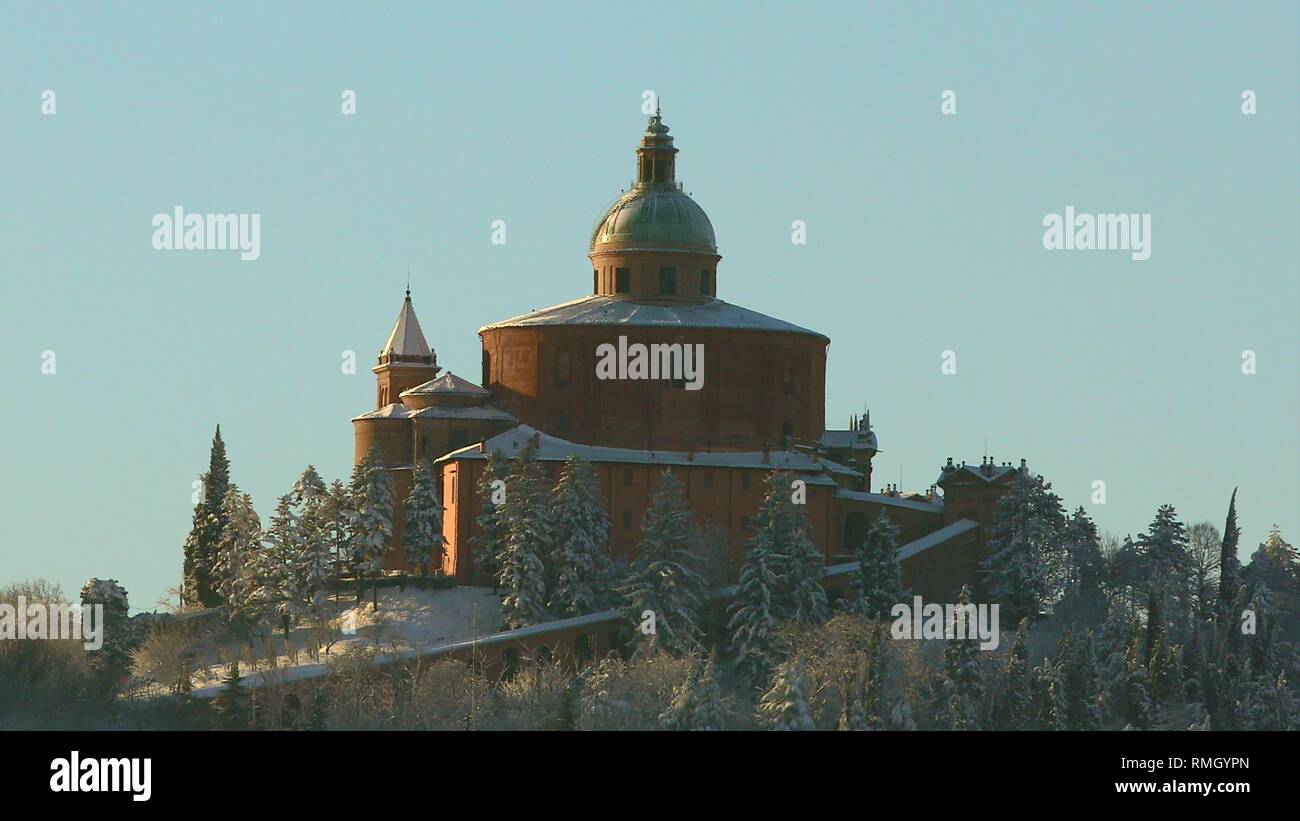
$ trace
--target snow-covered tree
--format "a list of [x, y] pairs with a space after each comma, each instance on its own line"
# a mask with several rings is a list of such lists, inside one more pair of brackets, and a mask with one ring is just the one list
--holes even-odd
[[726, 705], [718, 679], [715, 656], [710, 655], [707, 660], [702, 660], [691, 665], [684, 681], [678, 686], [668, 707], [659, 717], [660, 727], [670, 730], [719, 731], [724, 729]]
[[406, 561], [423, 575], [427, 575], [431, 566], [440, 564], [445, 542], [442, 531], [443, 508], [438, 489], [438, 474], [432, 462], [425, 461], [416, 469], [411, 488], [404, 505], [405, 523], [403, 538]]
[[299, 578], [299, 591], [304, 597], [301, 603], [306, 609], [314, 609], [317, 594], [327, 586], [335, 573], [333, 566], [333, 514], [331, 508], [331, 492], [313, 466], [309, 465], [294, 484], [291, 494], [293, 502], [292, 511], [298, 522], [301, 541], [301, 549], [296, 561], [295, 573]]
[[481, 511], [476, 518], [478, 533], [471, 541], [475, 563], [479, 571], [491, 579], [495, 590], [499, 585], [500, 559], [505, 547], [507, 536], [503, 512], [500, 508], [504, 505], [505, 484], [510, 468], [509, 461], [502, 450], [492, 450], [486, 459], [483, 471], [476, 485], [476, 491]]
[[327, 547], [331, 555], [330, 566], [337, 587], [338, 581], [345, 569], [349, 570], [354, 551], [351, 527], [353, 517], [353, 500], [350, 487], [337, 478], [330, 485], [322, 507], [323, 533]]
[[1076, 632], [1072, 624], [1059, 640], [1057, 660], [1064, 689], [1065, 703], [1064, 723], [1066, 730], [1098, 730], [1101, 725], [1101, 684], [1096, 663], [1094, 641], [1091, 631]]
[[501, 603], [505, 628], [518, 628], [547, 620], [546, 570], [543, 557], [550, 554], [553, 541], [553, 531], [545, 477], [531, 443], [514, 459], [506, 483], [506, 497], [501, 509], [505, 532], [504, 548], [499, 557], [499, 584], [506, 594]]
[[856, 610], [865, 618], [871, 620], [889, 617], [891, 608], [905, 597], [899, 561], [897, 540], [899, 530], [892, 522], [885, 511], [881, 510], [872, 522], [863, 541], [856, 551], [859, 564], [859, 571], [852, 588], [857, 595]]
[[558, 543], [553, 550], [555, 586], [551, 593], [550, 610], [554, 617], [561, 618], [596, 612], [614, 606], [617, 600], [615, 589], [619, 581], [608, 544], [609, 519], [599, 495], [594, 471], [590, 463], [577, 457], [570, 457], [563, 466], [555, 492], [553, 520]]
[[1027, 619], [1022, 619], [1019, 624], [1012, 647], [1007, 657], [1000, 722], [1002, 729], [1025, 730], [1032, 728], [1031, 716], [1033, 705], [1033, 696], [1029, 675], [1028, 652], [1026, 631]]
[[1238, 546], [1240, 530], [1237, 524], [1235, 506], [1236, 487], [1231, 497], [1222, 539], [1219, 567], [1219, 583], [1217, 616], [1221, 628], [1233, 634], [1237, 615], [1232, 612], [1240, 583], [1240, 564], [1238, 556]]
[[698, 536], [691, 524], [691, 513], [686, 504], [681, 484], [667, 468], [651, 493], [650, 506], [642, 522], [643, 539], [627, 579], [620, 588], [629, 622], [638, 625], [647, 611], [654, 615], [655, 644], [676, 655], [698, 651], [700, 647], [699, 615], [707, 594], [706, 583], [695, 567]]
[[[979, 660], [979, 639], [968, 622], [965, 632], [967, 637], [958, 635], [955, 624], [950, 624], [944, 651], [944, 661], [941, 685], [942, 710], [947, 728], [957, 730], [981, 730], [986, 689]], [[958, 597], [957, 607], [961, 609], [970, 606], [970, 586], [963, 586]]]
[[1150, 695], [1149, 682], [1146, 667], [1141, 662], [1135, 641], [1126, 652], [1123, 685], [1123, 717], [1129, 727], [1142, 730], [1149, 729], [1155, 716]]
[[308, 595], [306, 579], [300, 571], [303, 551], [303, 541], [299, 520], [293, 509], [292, 495], [285, 495], [279, 499], [262, 537], [263, 546], [255, 566], [256, 582], [253, 597], [261, 611], [276, 616], [287, 642], [292, 621], [304, 610]]
[[219, 544], [226, 521], [221, 507], [230, 484], [229, 475], [229, 464], [218, 424], [210, 450], [209, 470], [200, 478], [202, 491], [194, 512], [192, 527], [184, 545], [182, 601], [186, 607], [213, 607], [222, 603], [213, 569]]
[[990, 554], [984, 565], [991, 593], [1002, 605], [1004, 614], [1016, 620], [1037, 617], [1045, 604], [1052, 602], [1059, 592], [1061, 579], [1062, 546], [1065, 517], [1060, 498], [1052, 492], [1050, 484], [1022, 467], [993, 513], [988, 542]]
[[766, 659], [771, 657], [772, 635], [776, 626], [785, 622], [820, 624], [828, 618], [829, 608], [820, 580], [825, 571], [823, 558], [808, 536], [806, 517], [792, 501], [791, 474], [774, 470], [765, 480], [766, 493], [755, 519], [756, 533], [748, 542], [746, 560], [740, 572], [739, 587], [728, 610], [733, 649], [739, 662], [752, 672], [766, 672]]
[[377, 609], [377, 580], [382, 571], [382, 559], [393, 530], [392, 516], [394, 511], [395, 491], [393, 478], [383, 463], [378, 447], [374, 446], [368, 451], [354, 469], [351, 488], [352, 502], [350, 528], [354, 555], [353, 570], [357, 575], [359, 591], [362, 578], [369, 578], [372, 582], [372, 606]]
[[1067, 520], [1063, 534], [1064, 560], [1064, 585], [1063, 596], [1057, 611], [1067, 618], [1089, 624], [1097, 624], [1106, 614], [1107, 602], [1103, 586], [1106, 568], [1096, 527], [1081, 505]]
[[103, 642], [100, 648], [93, 652], [90, 662], [92, 668], [112, 679], [118, 679], [126, 675], [131, 667], [131, 653], [134, 643], [129, 616], [129, 601], [127, 591], [114, 579], [91, 578], [85, 582], [80, 592], [80, 600], [83, 605], [102, 605], [102, 619], [97, 626], [101, 629]]
[[810, 731], [816, 728], [809, 699], [808, 684], [804, 670], [798, 662], [791, 660], [783, 663], [776, 668], [771, 687], [763, 696], [757, 708], [757, 720], [770, 730], [799, 731]]
[[236, 486], [231, 484], [221, 505], [226, 522], [217, 549], [213, 569], [217, 592], [225, 603], [231, 621], [245, 628], [255, 626], [263, 617], [257, 596], [261, 546], [261, 523], [249, 495], [240, 492]]
[[1163, 611], [1165, 622], [1180, 629], [1186, 625], [1190, 610], [1190, 583], [1186, 532], [1172, 505], [1162, 505], [1147, 531], [1138, 540], [1136, 545], [1146, 573], [1148, 594], [1147, 607], [1157, 606]]

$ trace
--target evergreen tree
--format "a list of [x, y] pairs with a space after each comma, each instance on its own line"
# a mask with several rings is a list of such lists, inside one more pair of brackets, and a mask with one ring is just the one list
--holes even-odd
[[230, 485], [222, 503], [223, 517], [227, 523], [217, 546], [213, 568], [213, 580], [216, 585], [216, 591], [224, 603], [231, 621], [242, 628], [249, 628], [261, 621], [262, 612], [258, 596], [261, 541], [261, 524], [249, 495], [240, 492], [237, 486]]
[[1052, 492], [1050, 483], [1022, 468], [994, 511], [988, 541], [990, 554], [984, 565], [991, 592], [1013, 619], [1036, 618], [1046, 604], [1056, 598], [1060, 587], [1063, 536], [1065, 517], [1060, 498]]
[[1277, 673], [1275, 680], [1264, 677], [1259, 678], [1252, 689], [1250, 702], [1246, 712], [1246, 717], [1250, 730], [1288, 731], [1296, 729], [1300, 720], [1295, 698], [1291, 692], [1285, 673]]
[[776, 668], [771, 687], [762, 698], [757, 708], [757, 718], [762, 725], [772, 730], [795, 731], [810, 731], [816, 729], [808, 699], [808, 686], [802, 666], [794, 661], [787, 661]]
[[1019, 730], [1032, 729], [1033, 692], [1030, 685], [1026, 629], [1028, 620], [1023, 618], [1019, 624], [1011, 650], [1007, 658], [1005, 673], [1004, 696], [1001, 726], [1006, 729]]
[[1153, 706], [1151, 702], [1147, 670], [1140, 660], [1136, 642], [1129, 647], [1125, 657], [1123, 717], [1129, 727], [1142, 730], [1149, 729], [1153, 719]]
[[392, 517], [394, 509], [395, 494], [393, 477], [383, 463], [377, 444], [368, 451], [354, 469], [351, 492], [352, 503], [350, 527], [354, 557], [353, 568], [358, 580], [358, 601], [360, 601], [360, 586], [362, 579], [369, 578], [371, 582], [373, 608], [377, 610], [377, 580], [382, 571], [382, 561], [387, 544], [393, 533]]
[[304, 601], [307, 597], [304, 577], [298, 572], [303, 552], [303, 541], [298, 518], [293, 510], [291, 494], [280, 497], [263, 536], [263, 547], [256, 563], [256, 583], [253, 595], [260, 611], [277, 617], [287, 643], [292, 622], [302, 611]]
[[501, 569], [500, 559], [506, 545], [507, 533], [502, 508], [505, 501], [505, 483], [509, 473], [509, 461], [502, 450], [492, 450], [489, 454], [476, 487], [481, 512], [475, 520], [479, 533], [470, 540], [474, 551], [474, 561], [480, 572], [490, 578], [495, 592], [498, 588]]
[[547, 595], [545, 557], [550, 554], [554, 538], [545, 476], [537, 459], [535, 450], [531, 444], [524, 448], [514, 460], [507, 479], [506, 496], [501, 511], [506, 531], [504, 549], [500, 556], [499, 582], [506, 594], [502, 602], [503, 622], [507, 628], [518, 628], [548, 620], [546, 608]]
[[627, 579], [620, 589], [629, 623], [639, 624], [647, 611], [654, 615], [655, 643], [674, 655], [695, 652], [700, 648], [699, 616], [708, 592], [705, 580], [696, 569], [698, 536], [691, 524], [691, 513], [686, 504], [681, 484], [667, 468], [651, 493], [650, 506], [642, 522], [643, 539]]
[[182, 593], [183, 604], [190, 607], [214, 607], [222, 603], [213, 574], [213, 566], [226, 521], [222, 509], [222, 503], [230, 485], [228, 460], [218, 424], [211, 447], [209, 470], [201, 477], [202, 491], [195, 509], [191, 531], [185, 542]]
[[133, 641], [129, 615], [129, 603], [127, 591], [114, 579], [91, 578], [85, 582], [80, 592], [80, 599], [83, 605], [102, 606], [102, 619], [99, 623], [103, 642], [98, 651], [91, 654], [90, 667], [116, 684], [130, 672]]
[[1236, 518], [1235, 503], [1236, 487], [1232, 494], [1225, 524], [1219, 566], [1219, 596], [1218, 619], [1221, 628], [1230, 633], [1234, 632], [1236, 617], [1232, 610], [1240, 583], [1240, 563], [1238, 557], [1238, 544], [1240, 533]]
[[335, 576], [334, 559], [334, 516], [331, 492], [313, 466], [309, 465], [300, 476], [291, 491], [292, 505], [291, 511], [297, 522], [299, 535], [298, 553], [293, 559], [294, 592], [298, 598], [299, 612], [318, 612], [318, 597]]
[[[973, 624], [968, 621], [965, 628], [966, 637], [960, 636], [955, 623], [949, 625], [947, 639], [944, 650], [944, 665], [941, 691], [944, 702], [944, 713], [948, 727], [955, 730], [977, 730], [981, 728], [984, 697], [986, 692], [979, 660], [979, 638], [973, 634]], [[970, 587], [962, 586], [957, 605], [959, 611], [973, 612], [970, 602]]]
[[808, 536], [806, 518], [793, 502], [790, 474], [774, 470], [766, 479], [766, 494], [756, 517], [757, 532], [749, 541], [745, 564], [741, 570], [738, 590], [728, 610], [733, 647], [739, 661], [750, 671], [762, 671], [771, 653], [772, 632], [776, 625], [785, 622], [820, 624], [828, 618], [829, 610], [820, 580], [824, 572], [824, 560]]
[[577, 457], [570, 457], [564, 464], [555, 493], [553, 513], [558, 542], [554, 552], [556, 586], [551, 594], [550, 611], [558, 618], [582, 615], [610, 608], [616, 604], [617, 568], [608, 546], [609, 518], [600, 499], [594, 471], [590, 463]]
[[334, 589], [338, 590], [341, 576], [345, 569], [352, 573], [350, 566], [353, 556], [354, 548], [351, 526], [354, 517], [352, 493], [349, 486], [337, 479], [329, 485], [328, 494], [322, 503], [321, 516], [326, 546], [331, 556], [329, 568], [334, 578]]
[[216, 717], [216, 724], [221, 729], [232, 730], [247, 729], [249, 722], [247, 703], [247, 696], [240, 682], [239, 664], [236, 660], [231, 666], [220, 689], [212, 702]]
[[857, 595], [857, 610], [865, 619], [874, 620], [888, 617], [893, 606], [904, 599], [905, 595], [902, 585], [897, 540], [899, 530], [891, 521], [885, 511], [881, 510], [872, 522], [864, 540], [858, 548], [859, 571], [852, 588]]
[[406, 561], [423, 575], [427, 576], [431, 566], [440, 565], [445, 543], [442, 518], [443, 509], [438, 490], [438, 474], [432, 462], [425, 461], [416, 469], [411, 488], [404, 506], [405, 523], [403, 537]]
[[660, 727], [670, 730], [719, 731], [724, 729], [726, 708], [717, 674], [715, 656], [710, 655], [707, 660], [701, 660], [689, 668], [686, 679], [678, 686], [668, 707], [659, 717]]
[[1062, 672], [1066, 701], [1065, 723], [1068, 730], [1098, 730], [1101, 726], [1101, 682], [1098, 674], [1093, 635], [1088, 629], [1076, 634], [1072, 625], [1061, 639], [1062, 645], [1057, 657], [1063, 660]]
[[1186, 624], [1190, 613], [1190, 588], [1188, 546], [1186, 532], [1172, 505], [1162, 505], [1146, 533], [1139, 538], [1137, 547], [1146, 571], [1149, 591], [1148, 608], [1160, 606], [1165, 622], [1181, 630]]
[[1095, 525], [1081, 505], [1067, 520], [1063, 536], [1065, 565], [1064, 594], [1057, 612], [1069, 619], [1087, 624], [1096, 624], [1106, 615], [1107, 604], [1103, 584], [1105, 573], [1105, 560], [1102, 554], [1099, 535]]

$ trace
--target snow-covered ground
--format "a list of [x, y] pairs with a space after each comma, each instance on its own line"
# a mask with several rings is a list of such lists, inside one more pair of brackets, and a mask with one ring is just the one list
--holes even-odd
[[353, 646], [369, 646], [385, 652], [433, 647], [497, 633], [502, 621], [498, 597], [489, 588], [459, 587], [442, 590], [430, 590], [386, 588], [378, 591], [379, 609], [373, 612], [368, 588], [360, 606], [349, 591], [338, 597], [330, 596], [322, 605], [327, 614], [338, 612], [336, 640], [326, 653], [324, 646], [315, 652], [311, 626], [303, 624], [291, 629], [287, 645], [282, 631], [256, 639], [252, 648], [247, 641], [229, 640], [200, 648], [199, 670], [193, 681], [196, 691], [220, 684], [230, 660], [241, 659], [241, 676], [295, 678], [310, 670], [319, 670]]

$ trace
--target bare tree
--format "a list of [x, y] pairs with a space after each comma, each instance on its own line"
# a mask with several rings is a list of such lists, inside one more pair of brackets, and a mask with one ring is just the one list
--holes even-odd
[[1221, 536], [1219, 531], [1211, 522], [1200, 522], [1188, 527], [1188, 540], [1189, 574], [1192, 585], [1193, 612], [1199, 620], [1213, 619], [1214, 615], [1221, 561]]

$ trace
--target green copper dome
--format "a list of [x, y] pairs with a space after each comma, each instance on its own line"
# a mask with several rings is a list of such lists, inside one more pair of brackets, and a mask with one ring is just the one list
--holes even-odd
[[682, 191], [681, 184], [675, 181], [675, 147], [657, 110], [650, 120], [638, 150], [638, 175], [636, 184], [608, 209], [593, 231], [590, 250], [593, 254], [606, 247], [610, 250], [663, 250], [717, 254], [716, 240], [711, 222], [701, 207]]

